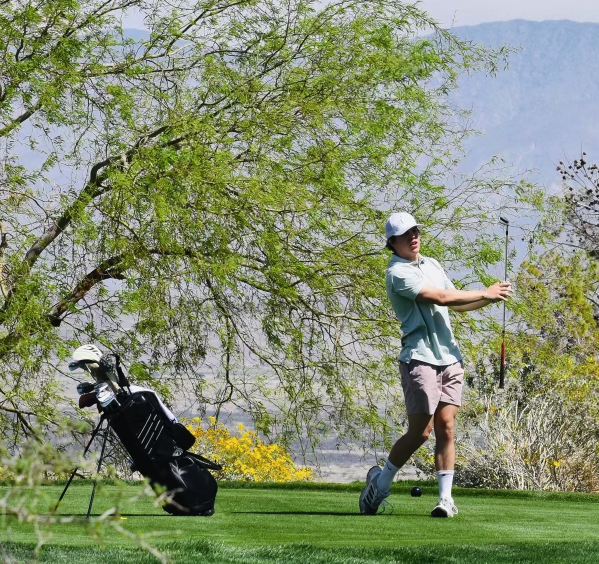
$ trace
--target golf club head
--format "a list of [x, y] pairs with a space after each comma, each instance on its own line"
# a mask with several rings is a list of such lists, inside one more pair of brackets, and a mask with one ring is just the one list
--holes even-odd
[[77, 386], [77, 391], [79, 395], [80, 395], [92, 392], [95, 390], [95, 386], [93, 383], [89, 382], [80, 382]]

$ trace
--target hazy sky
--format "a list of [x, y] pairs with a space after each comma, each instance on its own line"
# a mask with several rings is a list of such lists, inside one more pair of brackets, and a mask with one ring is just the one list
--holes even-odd
[[445, 27], [455, 26], [468, 25], [474, 25], [484, 22], [509, 20], [514, 19], [544, 20], [567, 19], [582, 22], [599, 22], [599, 0], [593, 0], [431, 0], [422, 0], [419, 5]]
[[[499, 21], [515, 19], [541, 20], [554, 19], [566, 19], [582, 22], [599, 22], [599, 0], [422, 0], [419, 5], [445, 27], [468, 25], [475, 25], [482, 22]], [[125, 27], [134, 28], [143, 28], [143, 22], [136, 13], [130, 13], [125, 22]]]

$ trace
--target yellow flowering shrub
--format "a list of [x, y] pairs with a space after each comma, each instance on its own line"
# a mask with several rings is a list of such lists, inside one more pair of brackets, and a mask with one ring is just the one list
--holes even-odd
[[311, 467], [297, 467], [286, 450], [278, 444], [266, 444], [261, 440], [256, 432], [248, 429], [242, 424], [238, 424], [237, 431], [233, 433], [221, 423], [211, 416], [206, 430], [201, 426], [202, 420], [198, 418], [185, 421], [186, 426], [196, 439], [196, 443], [191, 450], [223, 466], [222, 470], [215, 473], [215, 477], [220, 480], [228, 480], [268, 482], [311, 481], [314, 477]]

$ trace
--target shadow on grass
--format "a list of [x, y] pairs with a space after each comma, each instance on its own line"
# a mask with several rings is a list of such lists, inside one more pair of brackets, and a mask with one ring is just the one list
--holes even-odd
[[[259, 515], [295, 515], [318, 516], [347, 516], [363, 518], [372, 517], [375, 516], [363, 515], [357, 512], [334, 512], [312, 511], [232, 511], [228, 513], [238, 514]], [[429, 521], [431, 516], [420, 513], [413, 513], [412, 514], [406, 513], [384, 513], [385, 517], [426, 517]], [[377, 515], [383, 515], [382, 513]]]
[[[137, 514], [125, 513], [119, 513], [118, 515], [122, 517], [172, 517], [174, 516], [166, 513]], [[43, 516], [52, 517], [81, 517], [86, 518], [88, 513], [54, 513], [52, 514], [46, 514]], [[91, 513], [89, 517], [98, 517], [102, 515], [102, 513]], [[189, 516], [184, 515], [185, 518]]]

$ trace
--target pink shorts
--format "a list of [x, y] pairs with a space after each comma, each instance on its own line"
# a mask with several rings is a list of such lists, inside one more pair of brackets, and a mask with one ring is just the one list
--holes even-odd
[[408, 415], [429, 414], [434, 414], [440, 402], [460, 406], [462, 393], [464, 368], [461, 361], [448, 366], [437, 366], [416, 360], [411, 360], [409, 364], [400, 361], [400, 371], [406, 407]]

